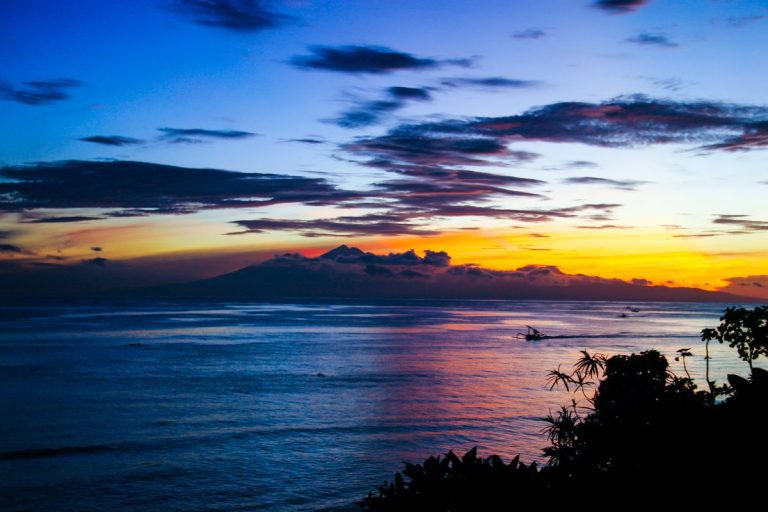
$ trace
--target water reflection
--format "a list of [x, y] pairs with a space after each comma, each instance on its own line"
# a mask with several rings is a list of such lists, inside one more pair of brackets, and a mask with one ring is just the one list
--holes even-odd
[[[0, 491], [14, 490], [12, 506], [24, 510], [79, 509], [198, 509], [200, 502], [231, 510], [238, 507], [307, 510], [350, 503], [401, 466], [401, 460], [417, 460], [452, 448], [461, 452], [473, 446], [509, 457], [521, 452], [525, 459], [539, 458], [539, 448], [544, 445], [539, 418], [568, 399], [565, 395], [545, 389], [545, 372], [561, 363], [568, 366], [583, 348], [608, 354], [655, 348], [671, 356], [680, 347], [694, 348], [688, 365], [693, 377], [703, 382], [703, 348], [699, 349], [697, 334], [703, 327], [715, 325], [723, 305], [679, 304], [644, 304], [639, 313], [616, 318], [629, 304], [612, 303], [393, 301], [377, 304], [146, 303], [0, 308], [0, 385], [3, 411], [14, 411], [0, 420], [0, 467], [8, 477]], [[726, 372], [744, 372], [743, 364], [725, 347], [713, 346], [713, 374], [722, 380]], [[573, 337], [529, 343], [514, 338], [527, 324], [551, 334]]]

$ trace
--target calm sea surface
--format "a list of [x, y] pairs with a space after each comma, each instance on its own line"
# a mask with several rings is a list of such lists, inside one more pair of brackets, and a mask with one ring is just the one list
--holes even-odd
[[[373, 303], [300, 304], [157, 302], [0, 306], [0, 510], [50, 511], [153, 510], [344, 510], [400, 468], [404, 460], [416, 462], [451, 449], [461, 453], [477, 445], [482, 453], [541, 460], [540, 450], [545, 444], [539, 418], [569, 399], [565, 393], [546, 389], [545, 373], [559, 364], [569, 368], [582, 348], [611, 355], [654, 348], [668, 355], [685, 346], [693, 349], [688, 369], [703, 386], [704, 348], [697, 335], [702, 328], [716, 325], [725, 304], [467, 301], [393, 301]], [[726, 373], [746, 373], [746, 366], [726, 347], [714, 347], [713, 374], [721, 380]], [[527, 325], [566, 338], [527, 343], [514, 337]], [[641, 310], [618, 318], [628, 305]], [[682, 365], [671, 360], [673, 370], [682, 375]]]

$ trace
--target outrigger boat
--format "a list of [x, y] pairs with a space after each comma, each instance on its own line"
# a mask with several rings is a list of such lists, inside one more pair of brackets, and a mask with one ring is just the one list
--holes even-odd
[[528, 331], [525, 333], [517, 333], [516, 338], [523, 338], [527, 341], [538, 341], [544, 339], [551, 338], [542, 332], [530, 326], [526, 326]]

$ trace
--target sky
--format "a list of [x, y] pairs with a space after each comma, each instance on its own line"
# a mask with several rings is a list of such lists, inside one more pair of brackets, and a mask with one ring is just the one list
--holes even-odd
[[342, 243], [376, 253], [446, 251], [455, 263], [508, 271], [532, 265], [557, 267], [563, 273], [730, 292], [768, 299], [768, 168], [768, 109], [764, 84], [768, 82], [768, 3], [764, 0], [583, 0], [501, 1], [137, 0], [132, 2], [4, 0], [0, 8], [0, 280], [36, 279], [54, 288], [66, 285], [48, 276], [68, 270], [94, 280], [112, 274], [118, 284], [145, 285], [215, 276], [287, 251], [314, 257]]

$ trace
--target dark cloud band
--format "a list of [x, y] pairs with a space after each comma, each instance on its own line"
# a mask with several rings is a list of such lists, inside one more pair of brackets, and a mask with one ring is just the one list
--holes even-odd
[[165, 142], [176, 143], [199, 143], [211, 140], [240, 140], [254, 137], [258, 135], [251, 132], [236, 130], [217, 130], [197, 128], [188, 128], [184, 129], [178, 128], [157, 128], [163, 135], [159, 138]]
[[315, 46], [310, 48], [310, 53], [306, 55], [295, 56], [290, 60], [294, 66], [304, 69], [332, 71], [356, 74], [383, 74], [401, 70], [420, 70], [437, 68], [447, 65], [456, 65], [466, 67], [471, 65], [471, 59], [439, 59], [419, 57], [411, 54], [377, 46], [349, 46], [335, 47]]
[[115, 146], [119, 147], [123, 146], [140, 145], [144, 143], [145, 141], [138, 139], [118, 135], [104, 136], [96, 135], [94, 136], [84, 137], [78, 140], [108, 146]]
[[[348, 199], [357, 198], [359, 194], [340, 190], [323, 179], [260, 173], [245, 173], [213, 169], [197, 169], [130, 161], [63, 161], [25, 166], [12, 166], [0, 167], [0, 189], [0, 210], [15, 211], [42, 209], [118, 209], [112, 214], [119, 216], [121, 211], [128, 216], [155, 213], [191, 213], [199, 210], [215, 208], [240, 208], [288, 203], [301, 203], [313, 205], [335, 204]], [[88, 219], [79, 218], [37, 219], [37, 222], [71, 222]]]
[[0, 99], [11, 101], [28, 105], [36, 106], [45, 105], [70, 98], [69, 89], [83, 85], [80, 81], [69, 79], [54, 79], [56, 80], [34, 81], [25, 82], [22, 86], [14, 86], [4, 83], [0, 83]]
[[675, 48], [680, 46], [679, 44], [669, 39], [669, 37], [663, 34], [645, 33], [641, 33], [625, 40], [627, 42], [647, 46], [655, 46], [665, 48]]
[[634, 95], [616, 98], [602, 103], [570, 102], [555, 103], [532, 109], [519, 115], [453, 120], [399, 126], [383, 136], [362, 140], [347, 146], [350, 151], [406, 159], [414, 164], [416, 159], [435, 160], [451, 155], [456, 157], [454, 164], [482, 164], [489, 156], [504, 155], [506, 142], [533, 141], [560, 143], [577, 143], [606, 147], [632, 147], [656, 144], [698, 144], [700, 150], [749, 150], [768, 146], [768, 107], [705, 101], [684, 102]]
[[644, 6], [648, 3], [648, 0], [598, 0], [594, 2], [593, 6], [597, 8], [605, 11], [611, 14], [624, 14], [632, 12]]
[[172, 5], [172, 9], [197, 24], [241, 33], [260, 31], [276, 27], [285, 23], [289, 18], [273, 11], [267, 7], [267, 2], [260, 0], [175, 0]]

